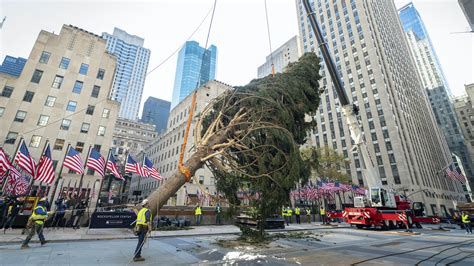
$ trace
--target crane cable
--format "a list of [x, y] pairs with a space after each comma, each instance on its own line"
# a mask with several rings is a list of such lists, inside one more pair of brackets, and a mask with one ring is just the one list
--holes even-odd
[[266, 20], [267, 32], [269, 45], [270, 51], [270, 57], [272, 69], [272, 75], [274, 78], [275, 74], [275, 71], [273, 59], [272, 48], [271, 43], [271, 39], [269, 23], [267, 7], [267, 3], [266, 0], [264, 0], [265, 12]]
[[[184, 155], [185, 149], [186, 151], [187, 140], [195, 108], [196, 108], [197, 88], [193, 92], [191, 107], [188, 117], [185, 131], [183, 145], [182, 143], [178, 167], [179, 171], [183, 174], [185, 178], [185, 182], [189, 182], [192, 176], [190, 171], [188, 167], [183, 164]], [[217, 0], [215, 0], [213, 5], [211, 18], [206, 39], [205, 48], [202, 60], [204, 59], [204, 54], [205, 56], [213, 21]], [[200, 82], [203, 62], [202, 61], [197, 82], [197, 87], [200, 85]]]

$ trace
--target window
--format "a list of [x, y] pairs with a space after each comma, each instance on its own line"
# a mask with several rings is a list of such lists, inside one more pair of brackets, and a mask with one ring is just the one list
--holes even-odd
[[18, 135], [18, 133], [16, 132], [8, 132], [7, 136], [6, 137], [5, 143], [10, 144], [14, 144]]
[[45, 106], [52, 107], [53, 107], [55, 103], [56, 97], [52, 96], [48, 96], [45, 102]]
[[40, 116], [37, 123], [38, 126], [46, 126], [48, 122], [49, 118], [49, 116], [45, 115], [40, 115]]
[[63, 119], [61, 124], [60, 129], [65, 130], [69, 130], [71, 124], [71, 120], [67, 119]]
[[96, 106], [88, 105], [86, 112], [86, 114], [91, 115], [93, 115], [95, 107]]
[[204, 184], [204, 176], [200, 175], [199, 178], [199, 182], [200, 184]]
[[87, 64], [82, 63], [80, 68], [79, 73], [83, 75], [87, 75], [89, 65]]
[[100, 152], [101, 149], [101, 145], [97, 144], [94, 144], [93, 148], [97, 151]]
[[4, 113], [5, 109], [4, 107], [0, 107], [0, 117], [2, 117]]
[[41, 140], [42, 137], [37, 135], [33, 135], [30, 142], [29, 146], [31, 147], [38, 148], [40, 144]]
[[67, 70], [65, 69], [68, 69], [69, 63], [70, 63], [70, 59], [68, 58], [63, 57], [61, 60], [59, 67], [59, 68]]
[[73, 111], [73, 112], [75, 111], [77, 106], [77, 102], [73, 101], [69, 101], [66, 109], [68, 111]]
[[90, 124], [88, 123], [83, 123], [81, 127], [81, 128], [80, 132], [83, 133], [88, 133], [90, 128]]
[[97, 132], [97, 136], [105, 136], [105, 127], [103, 126], [99, 126], [99, 130]]
[[31, 91], [26, 91], [23, 98], [23, 101], [30, 102], [31, 102], [33, 98], [35, 93]]
[[73, 90], [73, 94], [74, 93], [80, 94], [83, 86], [83, 82], [79, 81], [76, 80], [75, 84], [74, 85], [72, 92]]
[[2, 92], [1, 96], [9, 98], [12, 94], [14, 88], [9, 86], [5, 86]]
[[17, 113], [15, 117], [14, 121], [19, 122], [23, 122], [25, 120], [27, 112], [23, 111], [17, 111]]
[[31, 80], [32, 83], [39, 83], [41, 79], [43, 72], [44, 71], [38, 70], [36, 69], [34, 72], [34, 73]]
[[98, 98], [98, 96], [100, 92], [100, 86], [98, 86], [94, 85], [91, 95], [91, 97], [96, 98]]
[[54, 79], [52, 84], [52, 88], [59, 89], [60, 89], [62, 83], [64, 78], [63, 76], [56, 75]]
[[49, 52], [43, 51], [40, 58], [39, 63], [42, 63], [47, 64], [49, 60], [51, 54]]
[[110, 113], [110, 109], [103, 109], [102, 119], [103, 118], [109, 118]]
[[62, 150], [64, 145], [65, 141], [64, 139], [56, 139], [53, 147], [54, 150]]
[[85, 143], [83, 142], [77, 142], [76, 145], [75, 149], [79, 152], [82, 152], [84, 148]]
[[103, 69], [99, 69], [97, 75], [97, 79], [103, 80], [103, 79], [105, 75], [105, 70]]

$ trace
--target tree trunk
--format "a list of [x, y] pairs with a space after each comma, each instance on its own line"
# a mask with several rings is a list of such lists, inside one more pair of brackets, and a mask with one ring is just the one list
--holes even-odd
[[[186, 183], [186, 179], [184, 175], [178, 169], [173, 175], [167, 178], [161, 186], [151, 194], [148, 197], [150, 210], [154, 216], [162, 206], [166, 203], [168, 199], [172, 196]], [[228, 132], [223, 132], [221, 131], [210, 137], [208, 143], [204, 146], [198, 147], [196, 152], [184, 164], [189, 170], [192, 177], [196, 171], [201, 168], [205, 164], [200, 160], [213, 153], [215, 151], [211, 148], [216, 144], [223, 143], [227, 138]]]

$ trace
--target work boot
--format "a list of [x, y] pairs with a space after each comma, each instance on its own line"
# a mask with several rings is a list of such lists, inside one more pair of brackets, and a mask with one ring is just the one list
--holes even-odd
[[23, 244], [21, 247], [21, 249], [28, 249], [29, 248], [28, 244]]
[[50, 241], [45, 241], [41, 243], [41, 246], [43, 246], [49, 242]]
[[142, 257], [141, 256], [137, 257], [134, 257], [133, 260], [135, 262], [141, 261], [145, 261], [146, 260]]

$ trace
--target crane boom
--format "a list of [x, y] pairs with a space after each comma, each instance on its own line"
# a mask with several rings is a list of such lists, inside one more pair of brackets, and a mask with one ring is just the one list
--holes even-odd
[[370, 155], [362, 133], [361, 127], [357, 119], [358, 107], [351, 104], [343, 87], [341, 78], [330, 55], [327, 44], [324, 40], [320, 29], [308, 0], [302, 0], [303, 4], [308, 16], [312, 28], [320, 48], [327, 70], [330, 75], [339, 98], [339, 101], [342, 107], [342, 112], [346, 120], [346, 122], [350, 130], [351, 137], [357, 148], [362, 168], [362, 172], [367, 185], [370, 189], [382, 187], [382, 183], [374, 163]]

